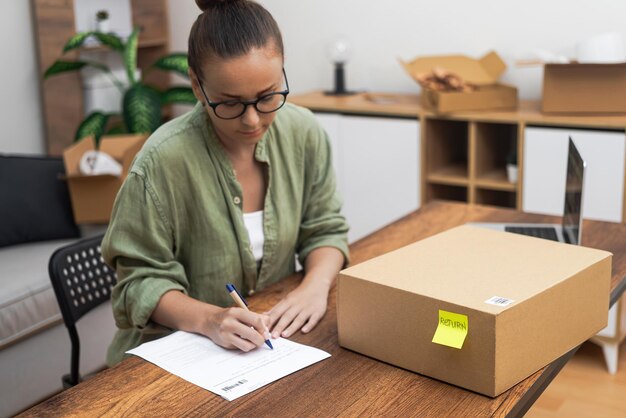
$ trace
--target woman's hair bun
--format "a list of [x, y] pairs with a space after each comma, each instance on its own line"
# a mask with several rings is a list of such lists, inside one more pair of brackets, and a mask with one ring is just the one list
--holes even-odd
[[203, 12], [212, 7], [214, 7], [220, 4], [225, 3], [238, 1], [236, 0], [196, 0], [197, 5]]

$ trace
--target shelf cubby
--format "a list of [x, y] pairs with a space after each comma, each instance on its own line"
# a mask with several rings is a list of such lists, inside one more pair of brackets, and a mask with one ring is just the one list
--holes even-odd
[[468, 164], [468, 122], [462, 121], [454, 121], [438, 119], [428, 119], [423, 122], [425, 125], [426, 135], [428, 139], [426, 150], [427, 157], [426, 162], [426, 177], [428, 182], [436, 184], [449, 185], [467, 186], [469, 177]]
[[514, 124], [483, 122], [473, 122], [474, 148], [474, 182], [476, 186], [489, 189], [515, 192], [518, 184], [509, 182], [506, 171], [507, 160], [509, 156], [517, 154], [518, 140], [518, 125]]
[[475, 191], [475, 198], [474, 203], [478, 204], [512, 208], [516, 208], [516, 193], [513, 191], [508, 191], [488, 189], [481, 188], [477, 187]]
[[428, 184], [427, 189], [428, 200], [449, 200], [467, 202], [468, 194], [467, 187], [451, 185], [435, 184]]

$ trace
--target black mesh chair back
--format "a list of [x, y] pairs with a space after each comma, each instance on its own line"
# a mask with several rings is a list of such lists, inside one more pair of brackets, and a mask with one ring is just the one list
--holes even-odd
[[85, 314], [102, 303], [110, 299], [111, 289], [116, 282], [116, 276], [115, 271], [105, 264], [101, 254], [100, 247], [103, 236], [101, 235], [96, 237], [84, 239], [58, 249], [52, 255], [49, 262], [49, 274], [62, 315], [70, 336], [72, 348], [70, 374], [63, 376], [63, 383], [66, 388], [80, 383], [79, 365], [80, 343], [75, 324]]

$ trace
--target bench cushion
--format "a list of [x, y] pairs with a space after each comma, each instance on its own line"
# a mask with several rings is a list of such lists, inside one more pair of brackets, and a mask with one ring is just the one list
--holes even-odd
[[59, 240], [17, 245], [0, 249], [0, 349], [16, 341], [41, 330], [51, 325], [62, 321], [58, 305], [48, 274], [48, 264], [50, 257], [55, 250], [75, 240]]

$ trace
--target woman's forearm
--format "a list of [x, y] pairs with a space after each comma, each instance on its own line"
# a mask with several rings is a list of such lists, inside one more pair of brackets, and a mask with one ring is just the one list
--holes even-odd
[[180, 291], [172, 290], [163, 295], [152, 314], [151, 318], [155, 322], [169, 328], [187, 331], [206, 335], [208, 331], [207, 327], [211, 320], [222, 308], [202, 302], [192, 298]]
[[303, 283], [316, 282], [316, 285], [323, 286], [329, 291], [335, 281], [337, 274], [341, 269], [345, 260], [343, 254], [337, 249], [333, 247], [321, 247], [315, 249], [309, 253], [305, 262], [305, 274]]

